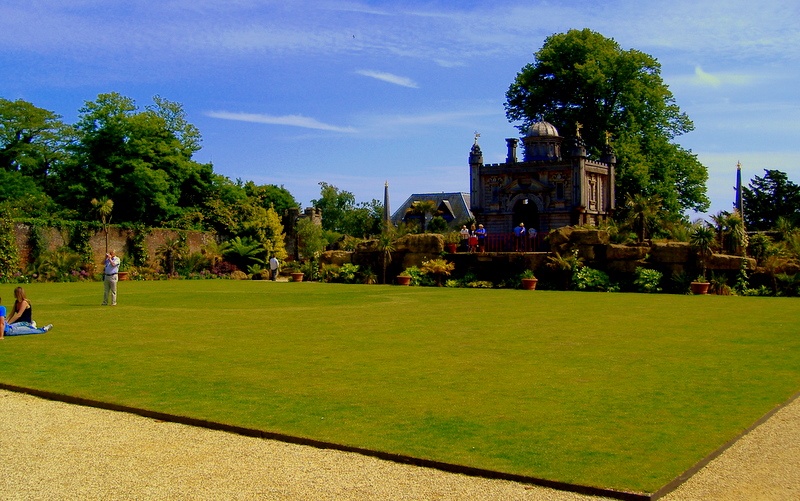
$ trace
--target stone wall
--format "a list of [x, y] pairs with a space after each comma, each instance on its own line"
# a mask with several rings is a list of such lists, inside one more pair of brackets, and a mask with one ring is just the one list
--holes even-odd
[[[148, 265], [153, 267], [157, 266], [158, 260], [157, 249], [168, 240], [176, 238], [182, 233], [186, 235], [186, 241], [190, 252], [199, 252], [205, 245], [215, 240], [214, 234], [195, 231], [179, 231], [166, 229], [151, 229], [144, 242], [148, 252], [149, 260]], [[114, 249], [119, 257], [124, 261], [129, 252], [128, 242], [134, 231], [113, 226], [108, 229], [108, 249]], [[21, 260], [20, 266], [24, 269], [30, 263], [30, 226], [18, 222], [15, 226], [15, 237]], [[46, 228], [41, 230], [43, 239], [46, 244], [46, 249], [50, 251], [63, 247], [69, 242], [69, 231], [55, 228]], [[89, 238], [89, 243], [93, 251], [96, 270], [101, 269], [106, 251], [106, 235], [102, 230], [98, 230]]]
[[[563, 256], [575, 251], [587, 266], [605, 271], [613, 276], [633, 275], [637, 267], [653, 268], [660, 271], [667, 277], [683, 274], [693, 279], [702, 269], [697, 253], [686, 242], [649, 242], [637, 244], [612, 244], [607, 232], [600, 230], [567, 228], [551, 231], [549, 238], [551, 250]], [[462, 276], [467, 272], [475, 274], [479, 280], [489, 280], [497, 282], [518, 275], [523, 269], [532, 269], [538, 275], [547, 275], [551, 273], [547, 268], [547, 259], [550, 253], [466, 253], [446, 254], [444, 258], [456, 264], [455, 276]], [[413, 266], [421, 266], [423, 261], [439, 257], [444, 249], [444, 240], [438, 234], [406, 235], [395, 242], [395, 249], [391, 254], [392, 258], [387, 267], [387, 279], [395, 276], [404, 269]], [[382, 272], [382, 262], [376, 239], [360, 243], [354, 252], [330, 251], [323, 254], [321, 262], [340, 265], [347, 262], [351, 262], [364, 268], [369, 267], [379, 276]], [[744, 260], [745, 267], [750, 273], [756, 269], [756, 261], [751, 258], [714, 254], [706, 262], [707, 270], [715, 272], [737, 272]]]

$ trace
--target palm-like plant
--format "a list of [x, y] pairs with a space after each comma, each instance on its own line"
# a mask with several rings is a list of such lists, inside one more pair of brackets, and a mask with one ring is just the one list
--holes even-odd
[[735, 255], [744, 255], [748, 242], [748, 237], [744, 225], [744, 221], [737, 209], [732, 212], [723, 211], [711, 216], [717, 235], [718, 247], [727, 251]]
[[548, 256], [547, 266], [561, 276], [562, 286], [565, 290], [569, 289], [573, 274], [584, 265], [583, 258], [578, 257], [577, 250], [573, 250], [570, 254], [563, 256], [558, 252], [554, 252], [552, 256]]
[[703, 223], [698, 223], [695, 227], [690, 238], [690, 243], [699, 253], [702, 271], [702, 275], [704, 282], [706, 279], [706, 268], [707, 258], [711, 256], [715, 241], [715, 232], [711, 227]]
[[174, 275], [175, 273], [176, 262], [181, 258], [186, 251], [186, 245], [183, 239], [177, 237], [168, 239], [156, 249], [157, 254], [161, 256], [164, 269], [169, 275]]
[[627, 209], [626, 223], [636, 232], [638, 241], [643, 242], [647, 235], [648, 228], [657, 218], [661, 205], [661, 198], [655, 195], [649, 196], [642, 194], [626, 195], [625, 205]]
[[381, 252], [381, 256], [383, 271], [383, 283], [386, 284], [386, 274], [388, 263], [391, 262], [391, 254], [395, 249], [395, 232], [393, 228], [388, 225], [378, 237], [377, 242], [379, 251]]
[[105, 252], [108, 253], [108, 226], [110, 223], [114, 204], [112, 200], [106, 197], [102, 197], [101, 199], [93, 198], [90, 202], [98, 216], [100, 217], [102, 226], [105, 236]]
[[433, 275], [435, 277], [437, 286], [441, 286], [443, 278], [450, 275], [455, 268], [455, 264], [440, 258], [436, 259], [425, 261], [420, 268], [422, 272]]
[[261, 244], [247, 237], [243, 238], [238, 236], [233, 239], [225, 242], [220, 246], [220, 250], [225, 258], [240, 269], [246, 270], [248, 266], [257, 260], [259, 255], [263, 253], [263, 248]]
[[417, 201], [413, 202], [406, 212], [405, 214], [421, 218], [421, 232], [426, 233], [426, 222], [429, 214], [433, 214], [437, 212], [437, 206], [435, 201], [431, 200], [424, 200], [422, 201]]
[[728, 217], [728, 226], [730, 246], [730, 250], [736, 255], [744, 256], [749, 243], [749, 239], [744, 225], [744, 221], [738, 210], [736, 210]]

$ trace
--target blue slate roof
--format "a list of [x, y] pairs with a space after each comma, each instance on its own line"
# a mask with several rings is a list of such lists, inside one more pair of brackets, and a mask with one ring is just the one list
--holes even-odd
[[402, 222], [408, 210], [414, 202], [431, 200], [436, 202], [438, 208], [442, 213], [441, 215], [449, 222], [456, 224], [474, 218], [470, 208], [470, 196], [468, 193], [458, 192], [443, 193], [432, 193], [412, 194], [393, 214], [391, 218], [392, 223], [396, 225]]

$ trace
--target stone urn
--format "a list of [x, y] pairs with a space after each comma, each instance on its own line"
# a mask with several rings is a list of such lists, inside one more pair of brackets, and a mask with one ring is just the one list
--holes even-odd
[[290, 274], [293, 282], [302, 282], [304, 277], [304, 273], [302, 272], [293, 272]]
[[691, 282], [690, 286], [692, 294], [697, 295], [703, 295], [707, 294], [710, 286], [710, 282], [703, 282], [695, 281]]

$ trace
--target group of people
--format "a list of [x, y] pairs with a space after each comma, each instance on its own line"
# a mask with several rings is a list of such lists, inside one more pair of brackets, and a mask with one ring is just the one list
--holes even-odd
[[[7, 312], [5, 307], [0, 304], [0, 338], [2, 339], [6, 336], [11, 336], [29, 334], [40, 334], [48, 332], [53, 326], [51, 323], [42, 328], [38, 328], [32, 318], [32, 304], [27, 298], [23, 287], [18, 287], [14, 290], [15, 302], [11, 315], [7, 317]], [[2, 303], [2, 299], [0, 297], [0, 303]]]
[[460, 231], [462, 243], [462, 247], [465, 251], [474, 252], [485, 252], [485, 247], [486, 231], [483, 225], [479, 224], [477, 228], [473, 223], [469, 229], [464, 224]]
[[[515, 251], [524, 251], [529, 250], [533, 251], [536, 250], [537, 229], [533, 228], [526, 229], [524, 223], [520, 222], [518, 226], [514, 228]], [[528, 246], [528, 241], [530, 242], [530, 246]]]

